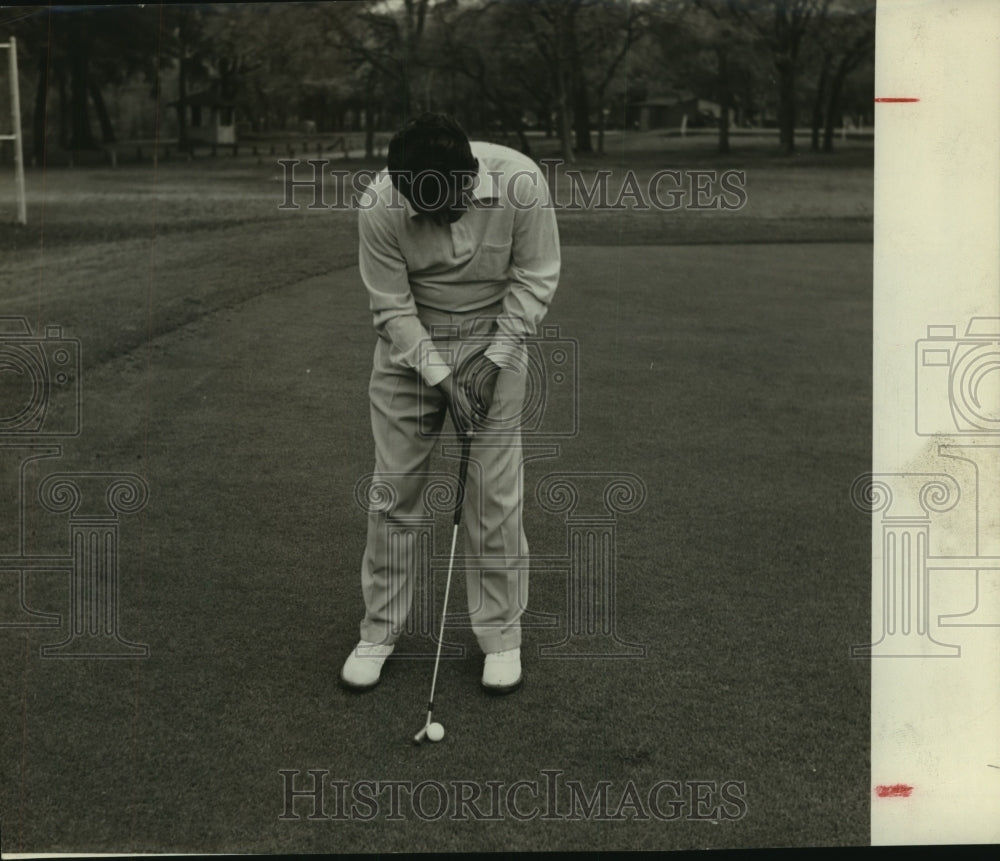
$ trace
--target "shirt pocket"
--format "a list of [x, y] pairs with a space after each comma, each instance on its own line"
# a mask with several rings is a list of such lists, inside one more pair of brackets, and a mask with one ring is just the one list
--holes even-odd
[[511, 254], [512, 242], [501, 244], [481, 243], [474, 268], [475, 276], [482, 280], [501, 280], [505, 278], [511, 263]]

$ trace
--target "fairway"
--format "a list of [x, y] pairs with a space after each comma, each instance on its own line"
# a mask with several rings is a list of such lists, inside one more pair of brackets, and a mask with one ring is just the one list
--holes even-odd
[[[528, 441], [540, 447], [525, 469], [527, 533], [535, 562], [524, 648], [526, 684], [514, 697], [491, 699], [479, 690], [480, 659], [459, 598], [453, 597], [435, 714], [448, 729], [441, 744], [409, 744], [422, 719], [433, 659], [432, 639], [416, 630], [387, 665], [382, 685], [362, 697], [343, 692], [335, 682], [362, 613], [358, 567], [365, 540], [365, 516], [355, 499], [356, 486], [372, 468], [366, 389], [375, 337], [354, 260], [353, 220], [310, 214], [266, 233], [254, 225], [228, 225], [174, 249], [169, 238], [123, 240], [120, 267], [134, 266], [135, 277], [102, 280], [96, 260], [116, 246], [94, 244], [95, 272], [86, 275], [88, 249], [54, 248], [46, 261], [77, 253], [85, 272], [51, 285], [28, 281], [23, 258], [6, 263], [30, 284], [4, 306], [39, 328], [54, 322], [82, 343], [83, 432], [34, 473], [103, 469], [138, 473], [149, 486], [149, 504], [120, 524], [120, 633], [149, 647], [149, 658], [131, 661], [41, 661], [38, 647], [64, 638], [51, 628], [0, 631], [0, 655], [10, 678], [1, 707], [19, 729], [3, 735], [0, 807], [6, 845], [24, 850], [284, 852], [664, 849], [865, 844], [869, 838], [869, 664], [849, 659], [849, 646], [869, 639], [870, 548], [867, 518], [850, 506], [849, 486], [870, 464], [871, 242], [669, 245], [609, 236], [601, 247], [564, 238], [562, 281], [547, 322], [571, 346], [580, 397], [561, 406], [579, 421], [576, 435]], [[600, 641], [609, 654], [584, 659], [551, 652], [571, 632], [569, 515], [546, 507], [536, 491], [552, 473], [572, 475], [579, 488], [624, 475], [641, 487], [645, 502], [613, 517], [613, 634]], [[399, 815], [390, 816], [386, 788], [378, 817], [339, 816], [332, 788], [316, 818], [309, 796], [286, 805], [286, 780], [308, 790], [311, 770], [346, 786], [387, 781], [560, 786], [549, 816], [455, 817], [428, 791], [419, 816], [404, 790]], [[660, 781], [705, 782], [709, 796], [727, 781], [743, 785], [745, 806], [686, 803], [673, 818], [648, 815], [648, 792]], [[66, 579], [40, 574], [28, 576], [27, 604], [37, 612], [66, 613]], [[606, 789], [611, 816], [574, 817], [568, 783], [576, 781], [589, 797]], [[434, 528], [431, 606], [439, 608], [447, 530], [443, 514]], [[600, 486], [574, 511], [609, 526]], [[54, 546], [33, 549], [60, 553], [65, 534], [48, 527]], [[7, 580], [2, 610], [14, 614], [16, 596]], [[631, 783], [643, 804], [621, 805]], [[523, 810], [533, 810], [530, 786], [519, 795]], [[435, 468], [455, 469], [439, 450]]]

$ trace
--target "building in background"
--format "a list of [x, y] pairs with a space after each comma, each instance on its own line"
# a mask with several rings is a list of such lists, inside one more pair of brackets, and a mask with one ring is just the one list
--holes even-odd
[[[721, 106], [716, 102], [701, 98], [690, 92], [686, 91], [670, 95], [653, 96], [641, 101], [630, 104], [627, 109], [629, 127], [646, 130], [678, 128], [685, 124], [689, 127], [717, 126], [723, 112]], [[730, 125], [736, 125], [737, 111], [730, 109]]]

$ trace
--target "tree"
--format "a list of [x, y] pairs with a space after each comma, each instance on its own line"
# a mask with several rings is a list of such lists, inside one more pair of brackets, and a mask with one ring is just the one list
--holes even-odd
[[778, 118], [780, 146], [785, 155], [795, 151], [796, 101], [796, 86], [801, 60], [801, 49], [806, 35], [822, 7], [828, 0], [725, 0], [728, 12], [760, 38], [768, 48], [777, 74], [778, 94]]
[[812, 150], [817, 151], [832, 152], [835, 129], [841, 118], [841, 101], [844, 85], [849, 75], [873, 55], [875, 30], [875, 7], [872, 0], [844, 0], [834, 3], [827, 0], [822, 7], [813, 35], [818, 58], [819, 70], [813, 103], [812, 120]]
[[730, 151], [730, 123], [736, 101], [736, 90], [742, 87], [741, 102], [745, 105], [759, 65], [759, 52], [755, 50], [754, 35], [732, 10], [728, 0], [690, 0], [679, 5], [680, 10], [660, 25], [666, 32], [662, 38], [664, 46], [676, 49], [680, 68], [686, 80], [700, 91], [710, 93], [719, 106], [718, 153], [725, 154]]
[[730, 0], [661, 0], [652, 19], [651, 26], [661, 53], [664, 70], [663, 81], [678, 90], [690, 90], [700, 97], [710, 98], [719, 106], [717, 151], [724, 154], [730, 151], [730, 120], [746, 121], [760, 114], [764, 87], [769, 83], [759, 70], [770, 61], [770, 53], [757, 30], [750, 26]]
[[202, 52], [201, 33], [203, 25], [202, 11], [195, 6], [177, 6], [170, 9], [170, 20], [168, 25], [174, 40], [177, 69], [177, 98], [176, 102], [177, 116], [178, 146], [181, 151], [188, 151], [190, 147], [187, 130], [188, 87], [192, 78], [203, 77], [206, 73], [206, 63]]
[[0, 10], [0, 35], [11, 34], [17, 39], [19, 59], [22, 68], [35, 67], [37, 76], [32, 114], [32, 159], [37, 165], [45, 160], [46, 118], [52, 54], [49, 37], [51, 10], [46, 8], [8, 8]]
[[[591, 91], [597, 107], [598, 129], [598, 153], [604, 155], [605, 112], [608, 89], [621, 69], [625, 66], [630, 53], [641, 40], [648, 35], [651, 15], [647, 7], [624, 0], [608, 0], [608, 2], [590, 3], [583, 7], [576, 23], [581, 36], [574, 40], [575, 78], [577, 88], [582, 91]], [[577, 110], [575, 118], [577, 151], [590, 152], [590, 99], [582, 98], [577, 101]]]
[[107, 7], [67, 11], [67, 7], [57, 7], [59, 11], [53, 21], [53, 35], [64, 44], [69, 64], [71, 95], [71, 117], [70, 146], [74, 151], [96, 147], [92, 129], [89, 109], [92, 104], [100, 125], [102, 142], [109, 143], [115, 139], [115, 134], [102, 94], [102, 88], [107, 83], [121, 80], [142, 72], [150, 81], [156, 77], [155, 59], [162, 45], [157, 10], [153, 7]]
[[[452, 5], [438, 7], [429, 36], [434, 49], [432, 67], [443, 75], [459, 75], [469, 86], [464, 109], [459, 110], [457, 93], [449, 92], [444, 108], [454, 113], [465, 113], [466, 124], [487, 125], [495, 117], [504, 132], [512, 131], [517, 134], [522, 152], [531, 153], [524, 118], [525, 100], [533, 100], [541, 115], [548, 111], [551, 100], [548, 77], [544, 72], [544, 62], [533, 45], [531, 29], [525, 25], [525, 10], [520, 4], [507, 2], [488, 2], [466, 6]], [[472, 102], [479, 102], [479, 110], [473, 109]]]
[[422, 49], [425, 28], [432, 5], [431, 0], [403, 0], [401, 6], [378, 0], [360, 0], [356, 3], [334, 4], [323, 4], [320, 8], [325, 16], [328, 40], [332, 47], [345, 51], [354, 63], [367, 65], [373, 76], [382, 79], [396, 96], [396, 107], [403, 118], [410, 116], [415, 107], [413, 98], [414, 82], [426, 65], [426, 58]]
[[23, 43], [26, 58], [37, 69], [36, 90], [33, 105], [33, 155], [37, 162], [44, 158], [49, 87], [54, 72], [59, 95], [59, 143], [74, 150], [92, 149], [98, 145], [92, 128], [91, 107], [97, 116], [103, 144], [115, 140], [115, 131], [104, 100], [103, 86], [142, 73], [151, 81], [156, 77], [155, 58], [163, 48], [157, 8], [153, 7], [77, 7], [57, 6], [20, 11], [9, 27]]
[[520, 3], [523, 21], [529, 32], [534, 47], [548, 72], [551, 83], [562, 157], [568, 163], [575, 162], [572, 131], [574, 110], [569, 103], [576, 95], [575, 114], [587, 108], [585, 96], [581, 98], [579, 89], [574, 90], [573, 73], [578, 70], [572, 64], [573, 49], [575, 45], [574, 20], [584, 0], [536, 0]]

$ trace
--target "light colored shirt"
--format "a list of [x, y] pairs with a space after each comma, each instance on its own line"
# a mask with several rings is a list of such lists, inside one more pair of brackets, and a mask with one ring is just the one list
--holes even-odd
[[485, 355], [501, 367], [512, 367], [523, 340], [535, 334], [558, 285], [561, 261], [555, 212], [543, 173], [532, 160], [511, 148], [473, 141], [470, 148], [480, 164], [475, 185], [468, 195], [468, 209], [456, 222], [443, 226], [416, 212], [404, 196], [394, 190], [386, 170], [380, 173], [362, 197], [359, 214], [359, 270], [369, 296], [375, 331], [390, 343], [390, 360], [418, 371], [428, 385], [437, 385], [451, 373], [447, 363], [433, 347], [430, 336], [418, 316], [418, 305], [448, 312], [469, 312], [502, 303], [496, 332]]

